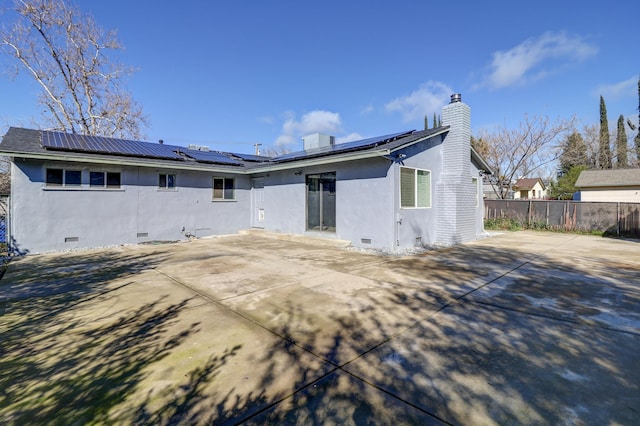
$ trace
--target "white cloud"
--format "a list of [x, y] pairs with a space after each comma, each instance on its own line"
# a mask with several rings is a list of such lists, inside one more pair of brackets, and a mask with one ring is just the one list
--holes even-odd
[[287, 145], [295, 143], [302, 137], [306, 135], [318, 132], [333, 135], [342, 132], [342, 125], [339, 113], [321, 110], [316, 110], [304, 114], [300, 120], [297, 120], [295, 114], [290, 112], [286, 113], [280, 136], [276, 139], [275, 144], [279, 146]]
[[598, 96], [602, 95], [606, 100], [612, 100], [629, 97], [635, 96], [637, 89], [638, 76], [633, 76], [626, 80], [612, 84], [604, 85], [599, 86], [594, 92], [594, 95]]
[[538, 80], [555, 71], [559, 68], [571, 62], [582, 61], [596, 54], [597, 46], [588, 43], [581, 37], [568, 35], [564, 33], [547, 32], [537, 38], [531, 38], [508, 50], [494, 52], [489, 74], [482, 86], [487, 86], [493, 89], [497, 89], [524, 84], [528, 82]]
[[374, 111], [374, 109], [373, 105], [370, 104], [361, 110], [360, 115], [365, 116], [369, 114]]
[[443, 83], [435, 81], [429, 81], [419, 86], [421, 87], [408, 95], [402, 96], [395, 99], [386, 104], [385, 107], [388, 112], [394, 112], [398, 111], [402, 114], [404, 123], [416, 120], [422, 120], [425, 115], [429, 115], [440, 110], [448, 102], [450, 95], [454, 93], [452, 89]]

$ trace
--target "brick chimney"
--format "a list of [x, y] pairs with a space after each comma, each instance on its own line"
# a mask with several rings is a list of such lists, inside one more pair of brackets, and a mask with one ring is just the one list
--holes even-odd
[[438, 244], [451, 245], [473, 240], [476, 236], [476, 188], [472, 181], [470, 162], [471, 158], [471, 149], [470, 142], [471, 134], [470, 107], [462, 102], [461, 94], [452, 94], [451, 103], [442, 108], [442, 126], [450, 126], [450, 130], [445, 136], [442, 146], [443, 171], [440, 181], [436, 183], [437, 219], [436, 240]]

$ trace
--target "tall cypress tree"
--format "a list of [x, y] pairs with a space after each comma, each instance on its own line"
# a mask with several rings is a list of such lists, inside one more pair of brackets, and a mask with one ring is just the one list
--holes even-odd
[[612, 165], [608, 123], [606, 106], [603, 97], [600, 95], [600, 123], [599, 146], [598, 158], [599, 160], [599, 167], [602, 169], [611, 169]]
[[425, 113], [424, 120], [424, 130], [428, 130], [429, 129], [428, 118], [426, 114]]
[[627, 141], [627, 135], [626, 135], [624, 119], [622, 113], [619, 117], [617, 124], [616, 146], [617, 152], [617, 169], [623, 169], [628, 167]]
[[438, 127], [436, 116], [436, 113], [434, 113], [433, 118], [433, 125], [434, 129], [436, 127]]

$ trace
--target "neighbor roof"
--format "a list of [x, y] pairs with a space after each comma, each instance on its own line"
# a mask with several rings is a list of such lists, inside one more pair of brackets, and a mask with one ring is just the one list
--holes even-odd
[[580, 188], [599, 187], [613, 187], [636, 186], [640, 186], [640, 168], [634, 169], [602, 170], [594, 170], [582, 171], [575, 184], [575, 186]]
[[518, 179], [513, 186], [515, 189], [528, 190], [532, 189], [535, 185], [539, 182], [543, 190], [545, 189], [545, 186], [541, 178], [521, 178], [523, 179]]

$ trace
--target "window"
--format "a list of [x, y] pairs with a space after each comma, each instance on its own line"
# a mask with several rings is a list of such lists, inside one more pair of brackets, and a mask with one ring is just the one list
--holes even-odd
[[71, 170], [51, 168], [46, 168], [46, 186], [81, 186], [81, 178], [82, 174], [80, 170]]
[[223, 178], [213, 177], [213, 200], [231, 200], [235, 199], [234, 191], [235, 183], [233, 178]]
[[115, 188], [120, 188], [121, 184], [121, 174], [118, 172], [101, 172], [90, 171], [90, 187]]
[[400, 167], [400, 194], [401, 208], [426, 208], [431, 207], [431, 194], [430, 171], [404, 167]]
[[475, 190], [475, 205], [476, 207], [479, 205], [479, 201], [478, 190], [479, 192], [478, 183], [478, 178], [474, 178], [476, 177], [472, 178], [472, 184]]
[[159, 188], [164, 189], [173, 189], [175, 188], [176, 180], [176, 175], [174, 174], [159, 174], [159, 185], [158, 183]]

